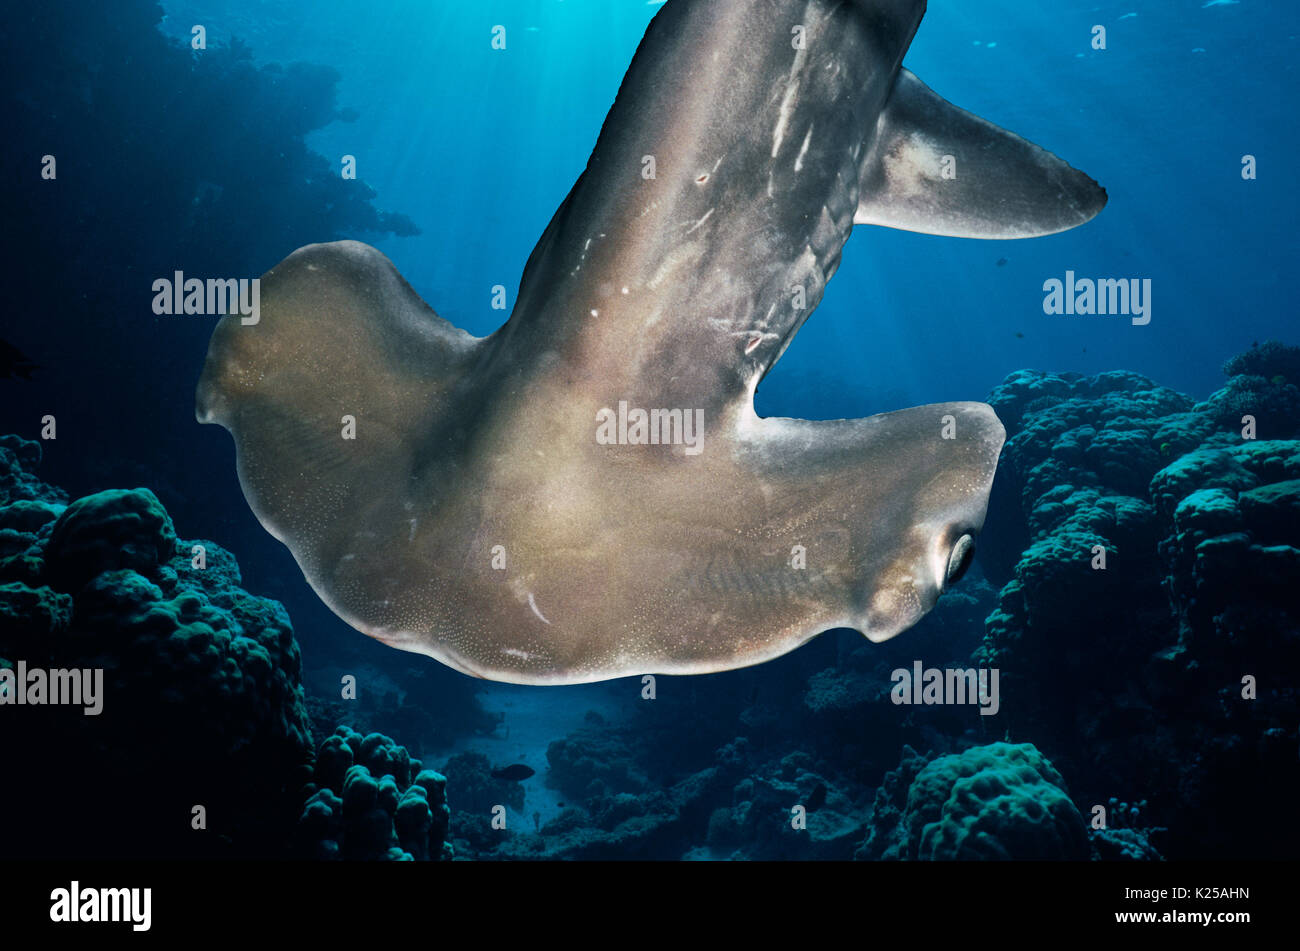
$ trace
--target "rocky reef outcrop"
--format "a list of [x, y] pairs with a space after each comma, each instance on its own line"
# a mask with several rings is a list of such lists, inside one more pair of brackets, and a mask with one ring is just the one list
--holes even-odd
[[[1300, 350], [1269, 343], [1229, 362], [1227, 385], [1200, 403], [1128, 371], [1087, 376], [1018, 371], [990, 397], [1009, 430], [976, 571], [907, 635], [878, 646], [840, 630], [772, 663], [726, 674], [611, 685], [627, 694], [621, 715], [593, 713], [546, 749], [547, 770], [535, 780], [559, 799], [558, 811], [528, 813], [532, 787], [506, 777], [472, 746], [433, 771], [376, 724], [406, 725], [434, 749], [457, 731], [495, 731], [500, 714], [485, 714], [468, 689], [445, 696], [446, 716], [380, 669], [365, 673], [369, 707], [304, 694], [299, 648], [283, 606], [244, 590], [235, 557], [210, 540], [184, 540], [151, 490], [109, 490], [74, 500], [36, 477], [39, 444], [0, 436], [0, 690], [23, 669], [101, 672], [94, 715], [76, 705], [0, 704], [14, 772], [33, 780], [3, 787], [4, 814], [46, 820], [16, 823], [0, 848], [13, 855], [297, 856], [331, 860], [554, 859], [1156, 860], [1167, 858], [1290, 857], [1300, 839], [1290, 793], [1300, 785], [1300, 604], [1291, 591], [1300, 575]], [[930, 668], [998, 668], [1001, 689], [996, 716], [983, 716], [974, 704], [893, 704], [892, 673], [920, 661]], [[336, 683], [341, 668], [322, 668], [321, 683]], [[71, 767], [94, 783], [61, 781]]]
[[[1084, 803], [1105, 803], [1113, 792], [1148, 800], [1162, 827], [1161, 849], [1172, 857], [1264, 855], [1291, 848], [1300, 829], [1292, 820], [1285, 836], [1268, 832], [1287, 809], [1276, 791], [1300, 781], [1297, 692], [1300, 604], [1289, 592], [1300, 572], [1300, 393], [1295, 385], [1300, 349], [1270, 343], [1227, 362], [1228, 384], [1200, 404], [1127, 371], [1089, 376], [1022, 371], [1009, 377], [990, 398], [1010, 434], [997, 477], [987, 569], [1004, 584], [974, 659], [1002, 670], [1004, 723], [1017, 738], [1032, 738], [1071, 777]], [[1227, 813], [1239, 818], [1234, 824], [1214, 820]]]
[[[13, 679], [14, 702], [1, 705], [8, 768], [29, 781], [6, 783], [0, 796], [6, 816], [19, 817], [0, 845], [5, 855], [49, 858], [59, 856], [401, 858], [435, 860], [448, 857], [445, 781], [386, 736], [341, 727], [315, 751], [301, 679], [301, 657], [290, 620], [280, 603], [244, 591], [236, 558], [212, 541], [179, 539], [167, 511], [149, 489], [103, 491], [73, 501], [35, 476], [40, 444], [5, 435], [0, 438], [0, 664]], [[94, 778], [90, 783], [70, 781], [69, 775]]]
[[320, 860], [392, 861], [435, 861], [449, 859], [455, 854], [446, 840], [450, 816], [446, 800], [446, 777], [426, 768], [404, 748], [380, 733], [364, 735], [343, 725], [323, 742], [317, 754], [312, 778], [304, 790], [306, 799], [297, 827], [297, 848], [302, 857]]
[[929, 860], [1088, 860], [1090, 853], [1087, 828], [1059, 773], [1033, 745], [998, 742], [929, 760], [904, 746], [903, 761], [878, 790], [867, 837], [857, 857], [864, 859]]
[[[5, 792], [13, 813], [57, 816], [51, 823], [21, 823], [5, 844], [20, 854], [223, 855], [277, 850], [311, 761], [311, 740], [300, 680], [301, 659], [288, 617], [280, 604], [243, 591], [235, 558], [211, 541], [178, 539], [169, 515], [149, 489], [105, 491], [73, 501], [34, 477], [40, 445], [11, 436], [0, 440], [0, 664], [14, 670], [87, 672], [84, 687], [96, 694], [97, 713], [75, 704], [39, 702], [5, 706], [7, 759], [36, 781]], [[79, 775], [96, 777], [91, 787], [65, 780], [70, 763]]]

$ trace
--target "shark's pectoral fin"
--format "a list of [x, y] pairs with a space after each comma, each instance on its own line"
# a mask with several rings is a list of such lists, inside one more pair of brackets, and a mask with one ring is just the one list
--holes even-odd
[[873, 144], [864, 162], [859, 205], [854, 222], [947, 236], [996, 239], [1025, 238], [1057, 233], [1087, 222], [1106, 205], [1107, 194], [1094, 180], [1051, 153], [942, 99], [906, 69], [900, 72], [886, 109], [881, 114]]

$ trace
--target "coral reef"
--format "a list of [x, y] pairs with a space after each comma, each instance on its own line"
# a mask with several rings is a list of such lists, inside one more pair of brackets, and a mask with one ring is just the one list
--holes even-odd
[[[1227, 385], [1199, 403], [1129, 372], [1085, 376], [1018, 371], [991, 396], [1009, 431], [978, 569], [905, 637], [878, 646], [838, 630], [771, 664], [711, 677], [659, 677], [651, 695], [629, 681], [621, 714], [594, 712], [546, 749], [547, 770], [523, 783], [497, 777], [482, 752], [458, 752], [434, 773], [426, 753], [472, 732], [501, 737], [510, 724], [485, 713], [463, 677], [444, 692], [436, 678], [342, 652], [314, 672], [321, 693], [307, 701], [294, 631], [282, 606], [244, 591], [236, 559], [215, 542], [181, 540], [160, 500], [148, 489], [102, 491], [74, 500], [35, 477], [41, 446], [0, 436], [0, 667], [102, 668], [104, 713], [85, 717], [80, 708], [14, 707], [10, 761], [27, 776], [58, 776], [70, 761], [97, 778], [93, 797], [80, 784], [10, 785], [2, 794], [7, 815], [59, 815], [53, 825], [20, 824], [1, 846], [16, 855], [290, 855], [347, 860], [503, 859], [1058, 859], [1118, 861], [1291, 855], [1300, 836], [1289, 795], [1300, 781], [1299, 605], [1290, 591], [1300, 573], [1300, 416], [1292, 413], [1294, 348], [1266, 345], [1230, 363]], [[920, 660], [928, 667], [998, 667], [1002, 709], [986, 718], [972, 705], [897, 706], [890, 701], [891, 672]], [[357, 672], [362, 700], [330, 699], [345, 672]], [[551, 804], [528, 808], [528, 796], [544, 787]], [[204, 806], [204, 829], [192, 826], [194, 805]], [[494, 807], [506, 806], [507, 826], [493, 824]]]
[[1163, 856], [1151, 843], [1145, 830], [1122, 828], [1118, 829], [1089, 830], [1091, 857], [1094, 861], [1163, 861]]
[[478, 752], [468, 751], [452, 756], [443, 767], [443, 772], [455, 778], [452, 824], [455, 831], [457, 854], [466, 857], [490, 851], [500, 843], [503, 830], [493, 828], [493, 808], [501, 806], [518, 813], [523, 811], [525, 802], [525, 788], [518, 782], [492, 777], [492, 764], [486, 756]]
[[[20, 825], [3, 845], [15, 855], [274, 856], [290, 852], [315, 858], [437, 860], [450, 856], [445, 780], [384, 735], [337, 727], [314, 756], [297, 645], [288, 616], [278, 603], [243, 591], [235, 557], [211, 541], [178, 539], [169, 515], [149, 489], [103, 491], [74, 501], [34, 477], [41, 446], [5, 435], [0, 443], [0, 666], [54, 669], [99, 669], [103, 671], [102, 711], [87, 717], [79, 707], [9, 707], [3, 714], [15, 720], [8, 757], [31, 775], [55, 775], [69, 761], [96, 777], [96, 795], [88, 798], [81, 786], [5, 788], [6, 815], [40, 812], [60, 816], [59, 825]], [[194, 823], [194, 806], [202, 806], [202, 822]]]
[[1086, 860], [1089, 856], [1089, 840], [1084, 820], [1070, 798], [1061, 775], [1032, 744], [1009, 744], [1000, 742], [925, 761], [910, 748], [905, 746], [901, 765], [877, 796], [869, 834], [858, 857], [912, 860]]
[[1259, 439], [1295, 438], [1300, 412], [1300, 348], [1269, 340], [1227, 361], [1223, 369], [1230, 378], [1226, 386], [1212, 395], [1204, 407], [1221, 426], [1230, 429], [1241, 427], [1246, 416], [1255, 418]]
[[1262, 376], [1276, 382], [1300, 382], [1300, 347], [1284, 344], [1278, 341], [1268, 341], [1261, 345], [1256, 343], [1250, 349], [1227, 360], [1223, 367], [1223, 371], [1228, 377], [1244, 376]]
[[635, 762], [630, 748], [620, 735], [609, 730], [603, 718], [593, 711], [588, 711], [584, 726], [565, 738], [552, 742], [546, 751], [549, 768], [546, 782], [571, 799], [578, 800], [620, 793], [637, 793], [649, 788], [650, 784]]
[[724, 801], [732, 784], [740, 777], [734, 770], [721, 765], [707, 767], [666, 788], [647, 790], [641, 793], [618, 792], [590, 797], [582, 807], [570, 806], [535, 833], [505, 837], [493, 852], [492, 857], [601, 860], [682, 858], [701, 839], [715, 804]]
[[325, 860], [393, 860], [438, 861], [452, 858], [453, 849], [446, 839], [450, 815], [446, 800], [446, 778], [438, 772], [423, 769], [421, 762], [387, 737], [375, 732], [365, 736], [344, 726], [325, 739], [318, 752], [312, 778], [304, 790], [306, 800], [297, 826], [298, 849], [304, 857]]
[[[816, 765], [807, 753], [797, 752], [785, 756], [772, 772], [744, 777], [732, 790], [732, 805], [714, 810], [709, 819], [706, 837], [710, 857], [756, 860], [791, 859], [846, 859], [863, 835], [863, 814], [849, 793], [815, 771]], [[791, 810], [802, 805], [805, 813], [798, 818]]]
[[[1001, 669], [1005, 723], [1016, 736], [1033, 739], [1076, 784], [1081, 804], [1098, 802], [1105, 788], [1140, 789], [1161, 821], [1160, 850], [1172, 858], [1272, 854], [1297, 835], [1271, 836], [1261, 825], [1285, 809], [1273, 789], [1299, 779], [1294, 678], [1283, 672], [1297, 670], [1300, 614], [1287, 590], [1300, 568], [1300, 404], [1285, 373], [1296, 360], [1296, 348], [1268, 345], [1227, 363], [1232, 376], [1224, 387], [1199, 404], [1130, 372], [1090, 377], [1022, 371], [1009, 377], [990, 398], [1010, 432], [994, 491], [998, 504], [984, 533], [992, 539], [991, 573], [1005, 582], [974, 660]], [[1149, 855], [1154, 848], [1108, 841], [1127, 838], [1107, 834], [1096, 848], [1103, 854]], [[1212, 815], [1236, 814], [1259, 835], [1250, 841], [1211, 819]], [[1279, 810], [1259, 809], [1261, 795]], [[1240, 418], [1255, 417], [1254, 433]]]
[[1111, 797], [1106, 805], [1096, 804], [1092, 807], [1089, 834], [1092, 859], [1096, 861], [1162, 861], [1163, 857], [1152, 841], [1168, 831], [1163, 828], [1143, 826], [1143, 813], [1148, 804], [1146, 800], [1131, 804]]
[[[96, 778], [96, 797], [70, 786], [7, 791], [21, 802], [62, 817], [56, 827], [21, 830], [5, 845], [31, 854], [222, 854], [275, 848], [311, 757], [311, 741], [300, 682], [300, 656], [288, 618], [280, 604], [244, 592], [233, 557], [210, 541], [179, 541], [166, 511], [148, 489], [104, 491], [64, 505], [62, 493], [41, 486], [27, 468], [39, 460], [39, 446], [7, 438], [2, 442], [8, 503], [0, 507], [3, 556], [0, 567], [0, 657], [38, 669], [102, 670], [102, 712], [87, 717], [79, 706], [11, 706], [11, 761], [25, 764], [28, 775], [59, 775], [69, 761]], [[203, 806], [205, 828], [190, 827], [195, 806]], [[140, 772], [146, 762], [164, 763], [166, 768]]]
[[920, 754], [909, 745], [904, 743], [898, 767], [886, 773], [876, 791], [865, 839], [854, 855], [857, 860], [871, 861], [904, 859], [908, 853], [906, 839], [904, 835], [906, 810], [912, 783], [929, 762], [930, 756]]

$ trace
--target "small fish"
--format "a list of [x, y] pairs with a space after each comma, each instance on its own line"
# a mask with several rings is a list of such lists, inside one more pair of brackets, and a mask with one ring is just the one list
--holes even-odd
[[32, 372], [40, 366], [32, 361], [17, 347], [5, 340], [0, 339], [0, 379], [8, 379], [20, 377], [25, 380], [30, 380]]
[[805, 804], [805, 810], [810, 813], [816, 811], [825, 804], [827, 797], [827, 786], [823, 783], [819, 783], [814, 789]]
[[513, 764], [506, 767], [495, 769], [491, 772], [492, 778], [518, 782], [525, 780], [535, 775], [535, 770], [528, 766], [523, 764]]
[[1018, 339], [1023, 339], [1025, 335], [1021, 332], [1016, 332], [1014, 336]]
[[1008, 258], [1003, 257], [996, 260], [996, 266], [1002, 267], [1008, 264]]

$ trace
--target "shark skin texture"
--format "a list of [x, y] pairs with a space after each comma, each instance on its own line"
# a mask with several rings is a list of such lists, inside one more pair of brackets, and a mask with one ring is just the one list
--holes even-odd
[[261, 278], [261, 321], [249, 326], [229, 315], [216, 326], [197, 392], [197, 418], [232, 432], [243, 494], [265, 528], [289, 547], [317, 595], [351, 626], [394, 647], [427, 655], [473, 676], [524, 684], [572, 684], [645, 673], [698, 674], [757, 664], [786, 653], [831, 627], [851, 627], [880, 642], [912, 626], [966, 570], [983, 517], [1005, 430], [985, 403], [940, 403], [854, 420], [814, 421], [756, 416], [752, 394], [821, 298], [855, 222], [974, 238], [1023, 238], [1063, 231], [1090, 220], [1106, 203], [1104, 190], [1054, 155], [947, 103], [900, 66], [926, 8], [922, 0], [668, 0], [648, 27], [585, 169], [529, 256], [510, 318], [495, 334], [476, 339], [437, 316], [378, 250], [350, 241], [301, 247]]

